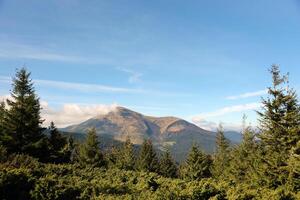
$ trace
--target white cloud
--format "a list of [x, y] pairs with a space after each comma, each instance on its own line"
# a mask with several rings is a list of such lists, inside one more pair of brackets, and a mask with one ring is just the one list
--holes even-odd
[[[50, 107], [47, 101], [40, 101], [40, 104], [42, 108], [41, 113], [42, 120], [43, 119], [45, 119], [43, 126], [47, 126], [50, 125], [51, 120], [52, 121], [59, 127], [63, 127], [74, 124], [80, 123], [90, 118], [100, 115], [106, 114], [110, 112], [115, 110], [118, 106], [118, 104], [112, 104], [108, 105], [104, 104], [90, 105], [82, 105], [73, 103], [71, 104], [63, 104], [61, 108], [55, 109], [51, 107]], [[5, 100], [7, 99], [11, 99], [10, 95], [1, 95], [0, 98], [0, 102]]]
[[48, 126], [52, 120], [58, 127], [65, 127], [74, 124], [80, 123], [90, 118], [94, 117], [98, 115], [106, 114], [116, 109], [118, 105], [116, 104], [106, 105], [102, 104], [92, 105], [67, 104], [64, 104], [61, 108], [57, 109], [54, 109], [49, 106], [47, 102], [43, 101], [41, 101], [41, 107], [43, 108], [41, 114], [43, 119], [45, 119], [44, 126]]
[[235, 131], [240, 132], [242, 129], [242, 123], [236, 123], [220, 122], [218, 123], [213, 121], [209, 121], [204, 119], [200, 119], [196, 121], [193, 121], [196, 125], [206, 130], [212, 131], [216, 131], [219, 126], [219, 123], [221, 123], [225, 131]]
[[267, 94], [267, 90], [260, 90], [258, 91], [245, 93], [243, 94], [233, 96], [229, 96], [225, 98], [229, 100], [234, 100], [246, 98], [258, 96], [261, 96]]
[[131, 83], [136, 83], [141, 81], [141, 77], [144, 75], [142, 73], [135, 71], [125, 68], [116, 68], [121, 71], [129, 74], [130, 75], [128, 80], [130, 84]]
[[[243, 112], [243, 111], [259, 109], [262, 105], [259, 103], [254, 102], [254, 103], [243, 104], [239, 105], [230, 106], [219, 109], [215, 111], [205, 113], [201, 113], [198, 115], [193, 116], [191, 119], [192, 122], [205, 129], [215, 131], [219, 124], [211, 120], [208, 120], [211, 118], [223, 116], [227, 114], [239, 112]], [[233, 130], [240, 131], [242, 126], [241, 123], [222, 123], [225, 130]]]
[[[80, 83], [68, 82], [60, 81], [44, 80], [36, 79], [32, 82], [34, 82], [39, 86], [44, 86], [70, 90], [75, 90], [83, 92], [104, 92], [123, 93], [143, 93], [146, 91], [139, 89], [125, 88], [121, 87], [105, 86], [107, 85], [91, 84]], [[0, 76], [0, 82], [6, 83], [10, 83], [11, 82], [11, 78], [3, 76]]]
[[253, 110], [257, 109], [261, 107], [261, 105], [262, 104], [254, 102], [256, 103], [251, 103], [238, 105], [230, 106], [219, 109], [215, 111], [204, 113], [202, 113], [193, 117], [193, 122], [195, 119], [195, 121], [204, 119], [208, 118], [221, 116], [225, 115], [229, 113], [240, 112], [248, 110]]

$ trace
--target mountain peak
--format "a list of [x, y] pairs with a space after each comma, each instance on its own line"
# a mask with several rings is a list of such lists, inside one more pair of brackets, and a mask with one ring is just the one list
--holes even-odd
[[114, 140], [125, 141], [129, 137], [134, 144], [141, 144], [146, 139], [151, 139], [156, 147], [162, 149], [166, 147], [176, 149], [180, 149], [181, 156], [185, 155], [189, 150], [191, 145], [196, 142], [196, 143], [204, 148], [209, 152], [213, 151], [215, 140], [215, 134], [211, 132], [202, 129], [197, 126], [179, 118], [170, 116], [166, 117], [157, 117], [147, 116], [124, 107], [118, 106], [106, 114], [99, 115], [79, 124], [67, 127], [62, 131], [80, 133], [85, 133], [90, 127], [95, 127], [98, 134], [110, 135]]

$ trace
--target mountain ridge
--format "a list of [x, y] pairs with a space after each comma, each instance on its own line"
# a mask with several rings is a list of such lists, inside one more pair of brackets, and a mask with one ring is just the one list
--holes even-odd
[[147, 116], [123, 107], [118, 107], [106, 114], [98, 115], [78, 124], [72, 125], [62, 129], [63, 132], [86, 133], [89, 128], [95, 127], [98, 135], [109, 135], [115, 140], [123, 142], [129, 137], [134, 144], [140, 145], [146, 139], [151, 139], [154, 145], [157, 149], [164, 150], [165, 148], [169, 148], [176, 159], [176, 160], [180, 160], [185, 157], [192, 145], [196, 144], [208, 153], [212, 153], [215, 148], [215, 132], [205, 130], [185, 120], [173, 116], [159, 117]]

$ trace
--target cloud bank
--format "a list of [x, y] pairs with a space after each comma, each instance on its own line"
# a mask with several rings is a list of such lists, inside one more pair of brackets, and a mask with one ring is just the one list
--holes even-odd
[[94, 117], [98, 115], [103, 115], [115, 110], [118, 106], [117, 104], [105, 105], [106, 104], [89, 105], [69, 104], [65, 104], [61, 107], [59, 109], [55, 109], [51, 108], [47, 102], [43, 101], [41, 103], [41, 107], [43, 108], [41, 113], [42, 117], [46, 121], [42, 124], [45, 126], [48, 126], [52, 120], [56, 125], [58, 127], [64, 127], [75, 124], [80, 123], [86, 120]]

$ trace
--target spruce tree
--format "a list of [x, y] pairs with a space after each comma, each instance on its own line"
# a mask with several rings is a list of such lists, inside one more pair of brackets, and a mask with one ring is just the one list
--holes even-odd
[[194, 143], [190, 151], [184, 164], [181, 168], [181, 173], [180, 171], [182, 178], [184, 178], [190, 180], [199, 180], [203, 178], [207, 178], [211, 176], [211, 172], [210, 170], [212, 161], [211, 158], [200, 150], [198, 148]]
[[273, 85], [268, 90], [269, 97], [262, 100], [263, 108], [262, 106], [263, 111], [258, 113], [260, 118], [259, 118], [261, 133], [259, 136], [263, 144], [267, 151], [280, 153], [283, 155], [287, 155], [287, 153], [292, 147], [296, 145], [300, 138], [300, 109], [295, 91], [288, 88], [288, 85], [285, 85], [286, 81], [286, 77], [281, 75], [278, 65], [273, 65], [270, 71], [272, 75], [272, 79]]
[[63, 148], [64, 161], [67, 162], [74, 163], [79, 162], [79, 147], [78, 143], [75, 142], [72, 136], [69, 136], [67, 140], [67, 143], [64, 149]]
[[50, 156], [51, 156], [50, 160], [54, 162], [62, 162], [63, 160], [63, 153], [62, 151], [66, 144], [67, 144], [67, 140], [66, 139], [58, 130], [54, 124], [54, 122], [51, 122], [49, 128], [48, 128], [50, 132], [49, 142], [50, 150]]
[[243, 138], [242, 142], [238, 145], [235, 146], [231, 154], [230, 165], [229, 170], [230, 168], [230, 174], [229, 172], [230, 179], [236, 182], [253, 182], [254, 177], [252, 176], [256, 175], [256, 168], [257, 156], [256, 158], [257, 150], [257, 145], [255, 139], [255, 133], [252, 129], [251, 127], [246, 125], [246, 118], [244, 115], [243, 120], [243, 128], [242, 132]]
[[177, 167], [175, 162], [171, 155], [170, 151], [167, 149], [163, 154], [160, 160], [160, 166], [159, 173], [163, 176], [171, 178], [173, 178], [177, 177]]
[[158, 172], [159, 166], [159, 162], [155, 151], [152, 144], [151, 140], [144, 140], [139, 154], [138, 167], [141, 171], [154, 172]]
[[225, 136], [224, 134], [224, 130], [221, 124], [220, 123], [216, 136], [216, 151], [214, 156], [213, 167], [212, 171], [214, 176], [214, 177], [218, 178], [225, 174], [226, 170], [228, 169], [230, 158], [230, 145], [228, 140]]
[[286, 183], [288, 178], [287, 164], [289, 157], [289, 153], [293, 147], [295, 147], [300, 137], [300, 111], [299, 106], [295, 92], [289, 88], [286, 77], [281, 75], [278, 65], [273, 65], [270, 71], [272, 76], [272, 87], [268, 88], [269, 97], [262, 100], [263, 107], [261, 112], [258, 112], [260, 125], [260, 133], [258, 136], [261, 141], [261, 164], [258, 170], [264, 179], [266, 185], [270, 187], [277, 187]]
[[104, 157], [101, 151], [100, 151], [98, 138], [96, 133], [96, 129], [95, 128], [91, 128], [89, 131], [88, 129], [86, 141], [80, 146], [79, 153], [79, 163], [84, 166], [101, 167], [105, 165]]
[[126, 170], [132, 170], [134, 169], [136, 160], [135, 155], [133, 144], [131, 142], [130, 138], [128, 137], [122, 147], [118, 152], [117, 160], [116, 163], [118, 168]]
[[9, 98], [7, 102], [9, 109], [5, 112], [5, 116], [3, 124], [4, 130], [4, 137], [1, 139], [6, 148], [9, 153], [25, 153], [35, 157], [42, 158], [47, 157], [48, 150], [47, 149], [47, 141], [45, 136], [42, 132], [41, 125], [43, 121], [40, 115], [41, 108], [40, 106], [39, 99], [36, 94], [33, 85], [32, 81], [30, 78], [30, 73], [25, 70], [27, 69], [23, 68], [18, 71], [17, 72], [12, 84], [13, 88], [11, 94], [11, 101]]

